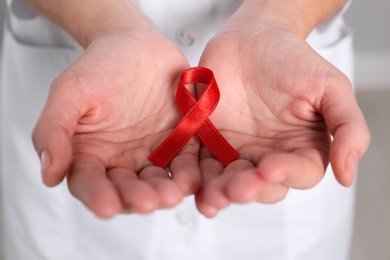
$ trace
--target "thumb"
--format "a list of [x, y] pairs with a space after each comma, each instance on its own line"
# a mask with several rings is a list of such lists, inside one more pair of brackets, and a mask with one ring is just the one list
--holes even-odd
[[78, 121], [81, 116], [81, 95], [75, 91], [77, 83], [67, 80], [56, 79], [53, 83], [47, 99], [46, 103], [36, 124], [33, 131], [32, 138], [35, 149], [41, 160], [42, 174], [43, 182], [48, 186], [54, 186], [60, 183], [67, 173], [72, 157], [72, 150], [70, 140], [74, 133]]
[[327, 126], [334, 138], [330, 150], [330, 160], [335, 175], [340, 184], [347, 186], [352, 185], [355, 176], [358, 163], [370, 144], [370, 135], [369, 130], [363, 115], [358, 105], [353, 92], [350, 81], [346, 77], [332, 88], [328, 88], [323, 97], [321, 103], [321, 111], [325, 119]]

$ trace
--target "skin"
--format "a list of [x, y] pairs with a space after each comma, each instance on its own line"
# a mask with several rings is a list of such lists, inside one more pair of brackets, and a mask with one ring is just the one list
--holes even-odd
[[[347, 186], [352, 184], [357, 164], [369, 144], [370, 135], [361, 112], [356, 103], [349, 80], [338, 70], [322, 58], [308, 46], [304, 39], [314, 27], [341, 8], [345, 1], [338, 0], [328, 1], [263, 1], [247, 0], [206, 47], [199, 64], [214, 70], [221, 93], [220, 103], [211, 117], [211, 121], [240, 153], [240, 158], [224, 168], [195, 137], [170, 164], [171, 179], [165, 170], [152, 165], [146, 158], [167, 136], [182, 117], [175, 104], [174, 95], [178, 78], [182, 70], [188, 67], [188, 63], [178, 48], [162, 36], [156, 27], [139, 9], [134, 1], [64, 1], [28, 0], [36, 7], [71, 34], [86, 49], [81, 57], [53, 82], [46, 104], [34, 130], [33, 141], [42, 162], [43, 181], [49, 186], [58, 185], [66, 175], [70, 191], [99, 217], [110, 218], [121, 212], [149, 213], [157, 209], [176, 206], [186, 195], [195, 194], [198, 210], [207, 217], [212, 217], [231, 203], [246, 203], [252, 201], [272, 203], [282, 200], [290, 188], [306, 189], [315, 186], [322, 178], [329, 159], [340, 184]], [[328, 129], [335, 138], [331, 143]], [[198, 96], [203, 90], [198, 88]]]
[[[243, 7], [231, 18], [221, 32], [208, 42], [199, 65], [211, 68], [214, 72], [218, 81], [221, 93], [221, 101], [210, 119], [240, 153], [240, 157], [225, 168], [216, 161], [205, 147], [201, 147], [200, 160], [203, 183], [201, 190], [196, 196], [197, 207], [205, 216], [213, 217], [222, 209], [233, 203], [245, 203], [256, 201], [263, 203], [274, 203], [284, 199], [290, 188], [301, 189], [310, 189], [320, 182], [330, 160], [337, 180], [344, 186], [350, 186], [353, 182], [357, 164], [369, 144], [370, 135], [363, 116], [355, 100], [351, 84], [347, 77], [313, 50], [304, 40], [307, 30], [297, 30], [298, 27], [276, 24], [272, 21], [262, 18], [250, 23], [242, 23], [243, 13], [247, 18], [249, 5]], [[330, 132], [335, 139], [331, 143]]]
[[178, 76], [189, 64], [179, 49], [162, 35], [153, 24], [143, 16], [145, 27], [126, 30], [120, 29], [115, 33], [105, 33], [94, 38], [79, 59], [75, 62], [53, 82], [46, 104], [33, 132], [33, 141], [37, 151], [41, 155], [43, 180], [48, 186], [55, 186], [66, 176], [71, 193], [101, 218], [110, 218], [118, 214], [131, 212], [148, 213], [161, 208], [169, 208], [178, 204], [186, 195], [193, 194], [197, 191], [201, 182], [198, 161], [199, 142], [194, 137], [169, 166], [175, 177], [170, 178], [166, 170], [155, 166], [147, 159], [148, 155], [166, 138], [183, 116], [176, 106], [175, 97]]

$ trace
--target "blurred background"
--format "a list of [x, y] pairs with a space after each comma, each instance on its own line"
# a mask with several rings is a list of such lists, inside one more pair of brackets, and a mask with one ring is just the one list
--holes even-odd
[[346, 16], [347, 23], [351, 26], [354, 32], [355, 46], [355, 63], [356, 95], [360, 106], [365, 116], [371, 131], [372, 139], [371, 145], [360, 165], [358, 177], [358, 189], [356, 211], [355, 230], [352, 251], [351, 260], [390, 260], [390, 140], [390, 26], [390, 0], [354, 0]]
[[[346, 21], [353, 29], [355, 42], [356, 96], [366, 118], [372, 134], [372, 142], [359, 167], [356, 211], [355, 229], [352, 247], [351, 260], [390, 260], [390, 147], [390, 0], [354, 0], [346, 16]], [[6, 9], [4, 0], [0, 0], [0, 20], [3, 21]]]

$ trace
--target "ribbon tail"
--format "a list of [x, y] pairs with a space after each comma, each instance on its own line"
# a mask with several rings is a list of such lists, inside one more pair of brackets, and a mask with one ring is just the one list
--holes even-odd
[[216, 158], [225, 167], [239, 156], [239, 154], [227, 141], [214, 126], [208, 118], [201, 126], [197, 132], [198, 135], [204, 144]]

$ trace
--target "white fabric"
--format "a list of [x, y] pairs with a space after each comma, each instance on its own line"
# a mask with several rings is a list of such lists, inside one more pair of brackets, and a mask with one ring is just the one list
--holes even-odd
[[[51, 81], [81, 53], [81, 49], [64, 32], [44, 18], [27, 7], [23, 0], [7, 1], [11, 11], [6, 24], [3, 51], [3, 64], [1, 74], [1, 165], [5, 237], [6, 260], [109, 260], [156, 260], [235, 260], [240, 259], [295, 260], [347, 260], [353, 218], [354, 190], [341, 187], [334, 179], [333, 173], [329, 170], [321, 183], [313, 189], [305, 191], [292, 190], [284, 201], [275, 205], [254, 204], [230, 207], [213, 220], [206, 219], [197, 212], [192, 198], [188, 198], [176, 208], [157, 212], [148, 216], [132, 215], [119, 216], [109, 221], [103, 221], [96, 218], [75, 199], [70, 195], [65, 184], [52, 189], [45, 188], [41, 181], [39, 161], [32, 146], [30, 135], [46, 97]], [[158, 25], [165, 34], [178, 44], [177, 32], [185, 27], [195, 33], [195, 42], [190, 46], [181, 47], [194, 66], [207, 41], [238, 5], [238, 1], [196, 0], [189, 1], [175, 0], [143, 0], [139, 3], [143, 9]], [[317, 51], [352, 78], [352, 63], [351, 36], [339, 15], [318, 28], [307, 39]]]

